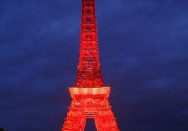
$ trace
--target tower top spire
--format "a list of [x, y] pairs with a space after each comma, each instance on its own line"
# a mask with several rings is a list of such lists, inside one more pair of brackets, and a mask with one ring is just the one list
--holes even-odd
[[90, 88], [95, 87], [99, 87], [103, 86], [103, 80], [100, 67], [99, 56], [98, 45], [97, 28], [96, 19], [95, 4], [95, 0], [82, 0], [82, 17], [81, 22], [80, 49], [80, 53], [79, 60], [77, 77], [76, 82], [76, 86], [79, 87], [86, 87]]

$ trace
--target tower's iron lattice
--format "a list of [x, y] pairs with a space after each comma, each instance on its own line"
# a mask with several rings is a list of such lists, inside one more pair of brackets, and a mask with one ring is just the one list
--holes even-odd
[[62, 131], [84, 131], [86, 122], [86, 119], [94, 119], [97, 131], [119, 131], [117, 124], [108, 99], [110, 92], [110, 87], [104, 87], [103, 80], [100, 67], [98, 47], [97, 27], [96, 22], [95, 4], [95, 0], [82, 0], [82, 17], [81, 28], [80, 53], [79, 60], [77, 77], [75, 87], [70, 87], [69, 89], [72, 99], [72, 101], [68, 111], [67, 116], [63, 125]]

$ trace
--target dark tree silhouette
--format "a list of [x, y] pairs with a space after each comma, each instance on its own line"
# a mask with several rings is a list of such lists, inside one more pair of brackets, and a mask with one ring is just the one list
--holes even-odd
[[6, 131], [4, 129], [0, 127], [0, 131]]

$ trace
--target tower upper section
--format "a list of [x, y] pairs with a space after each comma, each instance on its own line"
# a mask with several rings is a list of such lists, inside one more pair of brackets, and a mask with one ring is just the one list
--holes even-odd
[[99, 58], [98, 43], [97, 30], [96, 19], [95, 4], [95, 0], [82, 0], [82, 15], [81, 22], [80, 49], [80, 53], [79, 60], [77, 77], [76, 82], [76, 86], [79, 87], [86, 87], [90, 88], [95, 87], [99, 87], [103, 86], [103, 80], [101, 72]]

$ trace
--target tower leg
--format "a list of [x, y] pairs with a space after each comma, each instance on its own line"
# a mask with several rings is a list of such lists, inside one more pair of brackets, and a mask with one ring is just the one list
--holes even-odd
[[[100, 109], [96, 114], [95, 119], [95, 123], [97, 130], [98, 131], [119, 131], [116, 120], [115, 121], [114, 113], [112, 112], [110, 104], [107, 104], [107, 106]], [[109, 103], [108, 100], [107, 101], [106, 99], [107, 103]]]
[[62, 131], [84, 131], [86, 122], [85, 114], [84, 113], [81, 109], [82, 108], [75, 108], [74, 104], [74, 100], [73, 102], [72, 100], [71, 105], [67, 114], [66, 120], [65, 121], [63, 125]]

